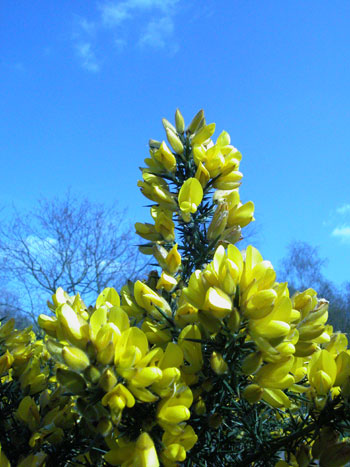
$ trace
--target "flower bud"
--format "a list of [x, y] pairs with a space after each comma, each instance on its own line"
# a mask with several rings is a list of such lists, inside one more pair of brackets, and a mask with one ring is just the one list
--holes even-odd
[[169, 129], [175, 133], [176, 133], [176, 129], [166, 118], [162, 118], [162, 123], [165, 130]]
[[204, 117], [204, 111], [201, 109], [194, 117], [189, 125], [187, 129], [188, 132], [192, 134], [193, 133], [196, 131], [200, 123]]
[[200, 399], [194, 404], [194, 412], [198, 415], [200, 416], [205, 414], [206, 412], [206, 405], [203, 399], [202, 398], [198, 398]]
[[153, 441], [147, 432], [143, 432], [137, 439], [134, 453], [133, 466], [136, 467], [158, 467], [159, 463], [156, 450]]
[[248, 402], [252, 404], [258, 402], [261, 398], [263, 394], [264, 391], [259, 385], [255, 384], [250, 384], [245, 388], [243, 392], [243, 396]]
[[113, 428], [113, 425], [111, 421], [106, 418], [102, 418], [99, 422], [96, 429], [98, 433], [102, 435], [104, 437], [108, 436]]
[[176, 243], [171, 250], [170, 250], [165, 259], [166, 263], [166, 268], [169, 272], [170, 274], [174, 274], [178, 271], [180, 266], [181, 266], [181, 256], [178, 252], [178, 246]]
[[71, 347], [65, 346], [62, 350], [62, 356], [64, 361], [68, 367], [75, 371], [81, 372], [85, 370], [90, 364], [89, 358], [84, 351], [76, 347]]
[[178, 133], [183, 133], [185, 129], [185, 124], [184, 119], [179, 109], [177, 109], [175, 115], [175, 121], [176, 129]]
[[233, 309], [230, 315], [229, 316], [227, 323], [228, 328], [232, 331], [237, 332], [239, 328], [241, 319], [239, 312], [237, 309], [238, 308], [233, 308]]
[[313, 342], [307, 342], [299, 341], [295, 346], [295, 354], [293, 354], [297, 357], [307, 357], [312, 355], [319, 348], [317, 344]]
[[94, 384], [97, 383], [101, 376], [101, 374], [99, 370], [94, 366], [90, 365], [84, 371], [84, 377], [90, 382]]
[[117, 382], [117, 378], [113, 370], [109, 368], [106, 368], [103, 372], [100, 379], [99, 384], [100, 387], [106, 392], [107, 392], [111, 391], [116, 384]]
[[73, 371], [64, 369], [59, 367], [56, 371], [56, 375], [57, 381], [69, 391], [77, 395], [83, 395], [86, 388], [86, 384], [83, 377]]
[[260, 367], [262, 363], [262, 356], [261, 352], [255, 352], [248, 355], [245, 358], [242, 363], [242, 370], [245, 375], [251, 375], [255, 373]]
[[149, 139], [149, 145], [151, 149], [158, 149], [160, 147], [161, 143], [162, 142], [153, 139]]
[[224, 203], [219, 203], [217, 207], [207, 231], [207, 237], [208, 241], [212, 241], [218, 238], [223, 232], [225, 230], [228, 218], [228, 206], [226, 202], [222, 202]]
[[176, 153], [181, 155], [183, 153], [184, 149], [183, 145], [180, 139], [174, 131], [169, 128], [166, 128], [166, 135], [169, 142], [171, 146], [174, 150]]
[[228, 366], [227, 364], [220, 353], [214, 351], [211, 356], [210, 360], [210, 364], [212, 369], [216, 374], [221, 375], [227, 372], [228, 370]]

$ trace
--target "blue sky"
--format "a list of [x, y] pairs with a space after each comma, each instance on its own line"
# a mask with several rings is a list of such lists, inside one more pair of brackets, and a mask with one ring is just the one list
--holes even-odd
[[31, 209], [40, 196], [51, 197], [65, 193], [67, 188], [94, 201], [110, 203], [116, 201], [128, 210], [131, 221], [149, 221], [148, 209], [141, 207], [146, 204], [136, 185], [149, 138], [164, 139], [161, 117], [172, 119], [178, 106], [188, 122], [201, 107], [206, 111], [207, 122], [216, 121], [218, 133], [224, 128], [230, 133], [232, 142], [243, 154], [241, 169], [244, 174], [241, 196], [243, 201], [254, 200], [256, 207], [256, 243], [263, 255], [277, 266], [290, 240], [303, 240], [319, 247], [321, 255], [329, 259], [325, 275], [338, 284], [350, 279], [350, 165], [349, 161], [350, 73], [350, 1], [277, 0], [203, 1], [196, 0], [46, 1], [2, 0], [0, 7], [0, 102], [1, 122], [0, 131], [1, 187], [0, 203], [5, 214], [13, 203], [20, 209]]

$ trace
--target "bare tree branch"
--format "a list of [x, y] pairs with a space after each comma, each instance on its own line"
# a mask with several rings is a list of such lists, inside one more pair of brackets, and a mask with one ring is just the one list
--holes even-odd
[[74, 294], [79, 293], [92, 302], [107, 285], [118, 288], [144, 268], [145, 264], [133, 247], [134, 238], [133, 230], [126, 220], [126, 213], [113, 207], [109, 208], [103, 205], [91, 203], [88, 199], [77, 199], [69, 191], [63, 199], [44, 199], [39, 202], [37, 208], [25, 216], [17, 212], [11, 222], [2, 224], [0, 228], [0, 259], [2, 263], [1, 269], [11, 283], [17, 287], [18, 293], [27, 295], [26, 306], [29, 315], [33, 317], [38, 314], [38, 296], [41, 303], [46, 303], [45, 293], [53, 294], [60, 285], [69, 293]]

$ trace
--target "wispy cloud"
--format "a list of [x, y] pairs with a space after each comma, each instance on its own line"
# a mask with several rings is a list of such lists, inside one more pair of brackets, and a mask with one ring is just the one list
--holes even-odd
[[339, 238], [342, 241], [347, 243], [350, 242], [350, 226], [346, 225], [344, 225], [340, 227], [336, 227], [332, 232], [332, 236]]
[[120, 24], [124, 21], [131, 18], [141, 12], [144, 12], [148, 10], [157, 10], [168, 17], [174, 14], [176, 6], [179, 0], [127, 0], [123, 1], [108, 1], [101, 4], [100, 8], [102, 15], [102, 19], [105, 24], [109, 26], [115, 26]]
[[128, 5], [129, 2], [116, 3], [108, 2], [101, 5], [100, 4], [100, 8], [103, 24], [109, 27], [119, 26], [122, 22], [130, 18], [131, 14], [129, 10], [131, 9]]
[[343, 243], [350, 243], [350, 203], [345, 203], [334, 209], [329, 213], [328, 219], [323, 222], [323, 225], [329, 229], [330, 235]]
[[81, 42], [76, 45], [76, 51], [78, 56], [81, 61], [81, 63], [82, 67], [91, 72], [98, 72], [100, 68], [95, 55], [89, 42]]
[[336, 212], [341, 215], [347, 214], [349, 213], [350, 215], [350, 204], [344, 204], [344, 205], [336, 209]]
[[139, 42], [139, 46], [148, 46], [156, 48], [164, 48], [169, 42], [174, 30], [174, 25], [172, 20], [168, 17], [163, 17], [162, 19], [150, 21], [147, 25], [145, 32], [141, 36]]
[[[102, 0], [97, 7], [96, 18], [92, 20], [79, 17], [76, 23], [76, 30], [74, 36], [75, 47], [83, 67], [88, 71], [95, 72], [100, 70], [99, 62], [95, 53], [95, 46], [100, 37], [99, 33], [105, 33], [104, 38], [111, 36], [111, 42], [119, 53], [123, 52], [126, 47], [131, 45], [143, 48], [163, 49], [170, 53], [175, 53], [178, 49], [174, 36], [175, 24], [174, 19], [178, 9], [179, 0]], [[167, 47], [167, 43], [172, 45]]]
[[81, 31], [83, 31], [89, 35], [91, 35], [95, 34], [97, 26], [96, 22], [87, 20], [86, 18], [79, 18], [78, 24], [81, 29]]

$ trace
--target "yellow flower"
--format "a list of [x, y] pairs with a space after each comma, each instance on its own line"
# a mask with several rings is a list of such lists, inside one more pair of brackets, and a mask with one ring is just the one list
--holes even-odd
[[208, 140], [214, 134], [216, 125], [214, 124], [216, 123], [212, 123], [202, 127], [198, 130], [196, 132], [193, 136], [191, 141], [192, 145], [199, 144], [201, 144]]
[[210, 364], [212, 369], [216, 374], [221, 375], [227, 372], [228, 370], [228, 366], [227, 364], [220, 353], [214, 351], [211, 356], [210, 360]]
[[243, 268], [243, 260], [240, 251], [233, 245], [229, 245], [226, 252], [223, 246], [221, 244], [215, 251], [213, 260], [204, 270], [203, 275], [208, 284], [221, 288], [226, 294], [231, 295], [235, 294], [237, 284], [239, 284]]
[[142, 193], [149, 199], [157, 203], [167, 209], [175, 210], [177, 207], [175, 199], [173, 194], [168, 191], [168, 185], [162, 178], [155, 175], [144, 172], [143, 177], [144, 181], [139, 181], [138, 185], [141, 189]]
[[69, 346], [65, 346], [62, 350], [62, 357], [64, 361], [68, 367], [75, 371], [81, 372], [90, 365], [89, 359], [86, 353], [82, 350], [76, 347]]
[[228, 315], [232, 309], [232, 301], [230, 297], [218, 287], [210, 287], [206, 293], [204, 305], [204, 310], [210, 311], [215, 318], [221, 319]]
[[198, 167], [196, 172], [195, 177], [200, 183], [203, 188], [204, 188], [210, 179], [210, 174], [206, 168], [202, 163], [203, 162], [199, 162]]
[[166, 242], [170, 242], [174, 241], [175, 237], [174, 226], [175, 228], [174, 222], [168, 216], [163, 213], [160, 213], [157, 217], [155, 223], [155, 229], [162, 237]]
[[229, 226], [238, 225], [243, 228], [244, 227], [254, 220], [254, 203], [251, 201], [248, 202], [230, 210], [229, 213], [227, 222]]
[[162, 273], [160, 279], [158, 280], [156, 288], [158, 289], [162, 289], [163, 288], [167, 291], [169, 292], [174, 289], [174, 288], [177, 284], [177, 280], [172, 276], [162, 271]]
[[213, 186], [218, 189], [223, 190], [231, 190], [237, 188], [241, 185], [241, 180], [243, 176], [241, 172], [237, 170], [234, 170], [229, 173], [225, 175], [221, 175], [214, 181]]
[[29, 396], [25, 396], [21, 401], [17, 410], [17, 417], [28, 425], [29, 428], [32, 432], [37, 429], [40, 423], [40, 416], [37, 405], [36, 405], [34, 400]]
[[181, 367], [185, 374], [194, 374], [201, 370], [203, 364], [203, 360], [200, 339], [201, 341], [201, 334], [199, 328], [195, 325], [187, 325], [181, 332], [178, 339], [178, 343], [183, 351], [184, 357], [188, 365]]
[[123, 410], [125, 406], [129, 407], [129, 408], [133, 407], [135, 403], [135, 399], [131, 392], [122, 384], [119, 383], [109, 392], [102, 397], [102, 403], [105, 407], [107, 405], [114, 411], [119, 412]]
[[139, 222], [135, 223], [135, 228], [136, 232], [138, 235], [146, 240], [153, 241], [161, 240], [162, 238], [161, 234], [157, 231], [154, 225], [149, 223], [142, 223]]
[[38, 318], [38, 325], [49, 335], [53, 337], [57, 337], [56, 336], [58, 321], [56, 317], [44, 315], [45, 314], [40, 314]]
[[146, 336], [144, 332], [140, 329], [136, 327], [132, 327], [125, 331], [124, 331], [121, 337], [118, 341], [116, 346], [114, 362], [118, 369], [121, 368], [127, 369], [132, 367], [136, 364], [145, 356], [148, 351], [148, 341]]
[[226, 227], [228, 218], [229, 211], [228, 210], [228, 206], [226, 202], [221, 202], [223, 203], [219, 203], [207, 231], [207, 238], [210, 242], [220, 237]]
[[310, 361], [308, 365], [308, 378], [310, 383], [316, 390], [319, 395], [326, 395], [333, 385], [335, 381], [337, 373], [337, 366], [334, 359], [333, 355], [329, 352], [324, 349], [313, 354]]
[[11, 368], [12, 363], [14, 362], [14, 358], [12, 354], [7, 350], [6, 349], [6, 353], [1, 356], [0, 359], [0, 377], [5, 373], [6, 373], [9, 368]]
[[178, 200], [179, 206], [181, 211], [185, 213], [195, 213], [199, 204], [201, 203], [203, 196], [203, 190], [201, 185], [199, 181], [195, 178], [188, 178], [183, 184], [179, 192], [178, 196]]
[[165, 259], [167, 271], [171, 274], [175, 274], [179, 269], [181, 265], [181, 256], [178, 252], [178, 246], [176, 243], [171, 250], [170, 250]]
[[295, 382], [294, 378], [290, 373], [293, 363], [293, 356], [289, 356], [275, 363], [268, 363], [261, 367], [256, 374], [254, 380], [259, 386], [263, 388], [274, 389], [285, 389], [291, 386]]
[[134, 453], [133, 464], [132, 462], [133, 467], [158, 467], [159, 463], [157, 453], [152, 439], [147, 432], [143, 432], [137, 439]]
[[154, 159], [162, 165], [163, 165], [165, 169], [173, 173], [176, 169], [176, 159], [175, 157], [168, 147], [164, 141], [163, 141], [160, 146], [158, 150], [153, 153], [153, 155]]
[[171, 332], [166, 324], [153, 322], [153, 321], [149, 319], [145, 319], [142, 324], [141, 329], [145, 334], [150, 344], [155, 344], [160, 345], [169, 342], [172, 338]]
[[164, 399], [159, 403], [157, 411], [159, 421], [167, 426], [167, 424], [173, 425], [171, 424], [178, 425], [177, 424], [187, 420], [190, 418], [190, 413], [189, 408], [192, 404], [193, 400], [193, 395], [191, 390], [186, 385], [179, 383], [181, 384], [176, 385], [175, 392], [172, 396]]
[[89, 331], [89, 326], [86, 320], [82, 318], [79, 314], [74, 311], [72, 307], [65, 303], [59, 306], [56, 310], [57, 318], [60, 324], [60, 327], [63, 332], [64, 336], [72, 343], [84, 348], [88, 341]]
[[207, 288], [203, 285], [203, 276], [201, 270], [197, 270], [191, 275], [188, 286], [183, 288], [182, 293], [189, 303], [198, 309], [202, 308], [204, 304], [204, 301]]
[[118, 438], [112, 443], [110, 442], [108, 443], [112, 449], [105, 454], [104, 458], [107, 462], [113, 466], [128, 465], [130, 466], [133, 465], [132, 463], [135, 450], [135, 442], [128, 440], [126, 436]]
[[273, 407], [278, 408], [290, 408], [291, 404], [291, 402], [286, 394], [280, 389], [270, 389], [264, 388], [263, 391], [262, 399]]
[[158, 294], [145, 284], [140, 281], [136, 281], [134, 287], [135, 299], [138, 305], [145, 309], [154, 319], [163, 319], [162, 315], [157, 309], [158, 306], [166, 316], [171, 317], [171, 310], [169, 305], [164, 298], [160, 297]]

